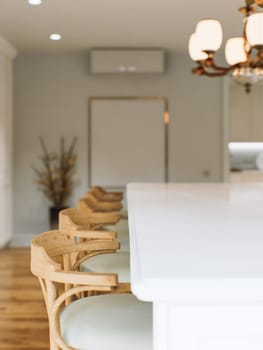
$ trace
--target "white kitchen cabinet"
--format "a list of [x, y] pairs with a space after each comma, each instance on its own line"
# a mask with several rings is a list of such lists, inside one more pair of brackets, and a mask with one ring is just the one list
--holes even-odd
[[263, 86], [259, 86], [254, 88], [253, 94], [251, 95], [252, 99], [252, 104], [251, 108], [252, 114], [251, 112], [252, 117], [251, 130], [251, 135], [252, 141], [263, 141]]
[[12, 61], [16, 55], [16, 50], [4, 39], [0, 36], [0, 248], [6, 245], [11, 240], [12, 232], [11, 221], [12, 223]]
[[229, 91], [230, 91], [229, 106], [229, 141], [234, 142], [263, 142], [263, 86], [256, 86], [252, 87], [251, 92], [247, 94], [242, 86], [235, 84], [231, 84]]

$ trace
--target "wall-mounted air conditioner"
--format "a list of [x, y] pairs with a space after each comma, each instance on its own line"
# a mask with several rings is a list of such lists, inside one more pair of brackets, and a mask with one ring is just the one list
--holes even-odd
[[90, 69], [91, 73], [109, 73], [120, 74], [149, 73], [164, 73], [164, 51], [159, 49], [95, 49], [90, 51]]

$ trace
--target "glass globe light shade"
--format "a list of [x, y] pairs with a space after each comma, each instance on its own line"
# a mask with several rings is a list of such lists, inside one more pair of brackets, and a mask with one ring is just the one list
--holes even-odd
[[252, 85], [263, 81], [263, 69], [261, 68], [241, 67], [235, 69], [232, 74], [233, 80], [242, 85], [248, 84]]
[[246, 27], [246, 32], [247, 38], [249, 42], [252, 46], [263, 45], [263, 12], [259, 12], [261, 13], [256, 13], [249, 16]]
[[235, 37], [229, 39], [226, 44], [225, 50], [225, 54], [226, 60], [229, 65], [234, 65], [238, 63], [244, 62], [247, 60], [246, 53], [244, 47], [244, 41], [243, 37]]
[[222, 43], [223, 38], [223, 34], [222, 27], [219, 21], [214, 19], [206, 19], [199, 21], [196, 27], [196, 32], [198, 36], [200, 39], [200, 46], [201, 50], [216, 52], [220, 47]]
[[192, 60], [195, 61], [205, 60], [208, 56], [207, 54], [203, 52], [200, 48], [199, 39], [198, 35], [195, 33], [193, 33], [190, 37], [188, 46], [189, 54]]

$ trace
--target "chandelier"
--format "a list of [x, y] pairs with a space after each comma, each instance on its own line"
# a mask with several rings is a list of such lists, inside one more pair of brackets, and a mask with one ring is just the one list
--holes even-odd
[[239, 11], [244, 14], [243, 27], [243, 33], [241, 37], [234, 37], [227, 40], [225, 48], [225, 56], [228, 66], [221, 66], [216, 64], [214, 58], [215, 53], [220, 47], [222, 43], [223, 37], [222, 27], [219, 21], [215, 19], [205, 19], [198, 22], [194, 33], [190, 36], [188, 49], [191, 59], [197, 63], [196, 67], [192, 69], [192, 73], [201, 76], [216, 77], [225, 75], [231, 73], [233, 79], [238, 83], [244, 85], [246, 92], [250, 92], [251, 86], [263, 80], [263, 12], [257, 11], [257, 6], [263, 7], [263, 0], [245, 0], [245, 6], [240, 8]]

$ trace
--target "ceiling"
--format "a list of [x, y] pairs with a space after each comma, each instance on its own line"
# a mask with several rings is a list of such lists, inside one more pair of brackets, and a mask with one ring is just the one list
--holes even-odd
[[[0, 34], [6, 38], [20, 51], [46, 51], [82, 51], [94, 47], [154, 47], [183, 52], [187, 50], [188, 37], [194, 30], [196, 22], [201, 18], [214, 17], [218, 18], [222, 23], [225, 37], [241, 35], [242, 29], [242, 15], [236, 10], [244, 4], [244, 0], [220, 0], [216, 1], [206, 0], [191, 0], [187, 1], [170, 0], [44, 0], [41, 6], [29, 6], [26, 0], [0, 0]], [[59, 42], [53, 42], [49, 40], [50, 33], [60, 33], [64, 38]]]

